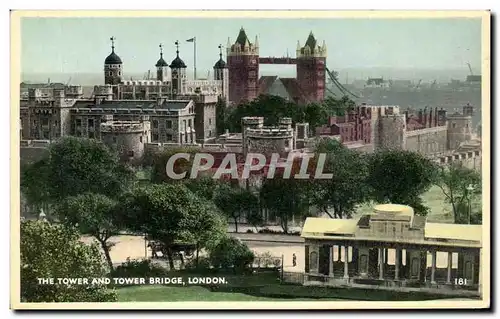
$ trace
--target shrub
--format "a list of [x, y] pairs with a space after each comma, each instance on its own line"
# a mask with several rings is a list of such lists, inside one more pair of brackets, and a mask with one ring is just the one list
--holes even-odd
[[253, 262], [254, 258], [254, 253], [250, 250], [246, 244], [235, 238], [228, 237], [221, 240], [210, 252], [210, 261], [212, 265], [216, 268], [228, 269], [232, 267], [235, 272], [241, 272]]
[[254, 233], [252, 229], [247, 229], [246, 233]]
[[200, 256], [198, 259], [198, 264], [196, 264], [196, 258], [193, 258], [188, 261], [185, 266], [186, 269], [191, 269], [206, 270], [211, 268], [210, 260], [208, 257]]
[[165, 275], [168, 272], [164, 268], [158, 265], [153, 264], [151, 260], [132, 260], [127, 257], [127, 261], [118, 266], [110, 273], [110, 277], [147, 277], [156, 277]]

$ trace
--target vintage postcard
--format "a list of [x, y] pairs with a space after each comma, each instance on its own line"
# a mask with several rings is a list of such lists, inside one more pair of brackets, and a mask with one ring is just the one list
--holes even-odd
[[484, 11], [306, 11], [170, 11], [11, 11], [12, 206], [11, 309], [426, 309], [490, 308], [490, 12]]

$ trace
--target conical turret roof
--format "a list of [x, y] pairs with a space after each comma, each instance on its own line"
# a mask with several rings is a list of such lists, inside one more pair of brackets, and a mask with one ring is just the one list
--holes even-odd
[[247, 42], [250, 43], [250, 42], [243, 27], [242, 27], [239, 32], [238, 36], [236, 40], [236, 43], [240, 44], [241, 46], [245, 46]]

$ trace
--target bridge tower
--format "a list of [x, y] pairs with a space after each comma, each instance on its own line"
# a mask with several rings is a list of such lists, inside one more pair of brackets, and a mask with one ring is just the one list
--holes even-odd
[[302, 48], [298, 41], [296, 54], [297, 58], [296, 63], [297, 77], [297, 81], [299, 85], [309, 102], [318, 102], [324, 100], [326, 75], [325, 76], [327, 49], [324, 40], [322, 46], [319, 46], [312, 32], [311, 32], [308, 37], [304, 46]]
[[228, 38], [227, 51], [227, 57], [229, 76], [229, 101], [232, 103], [237, 105], [255, 99], [258, 95], [259, 63], [259, 48], [257, 36], [253, 45], [249, 40], [244, 29], [242, 27], [235, 42], [232, 46]]

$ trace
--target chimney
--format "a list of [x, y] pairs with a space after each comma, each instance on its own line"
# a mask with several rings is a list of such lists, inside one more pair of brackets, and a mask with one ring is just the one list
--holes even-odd
[[336, 116], [330, 116], [328, 119], [328, 126], [332, 126], [332, 125], [336, 124], [337, 120]]
[[428, 118], [427, 105], [425, 108], [424, 106], [423, 117], [423, 123], [422, 123], [424, 127], [425, 128], [429, 127]]
[[429, 127], [434, 127], [434, 116], [435, 116], [432, 108], [430, 108], [429, 115]]
[[434, 112], [434, 126], [437, 127], [438, 125], [438, 109], [439, 108], [435, 107]]

